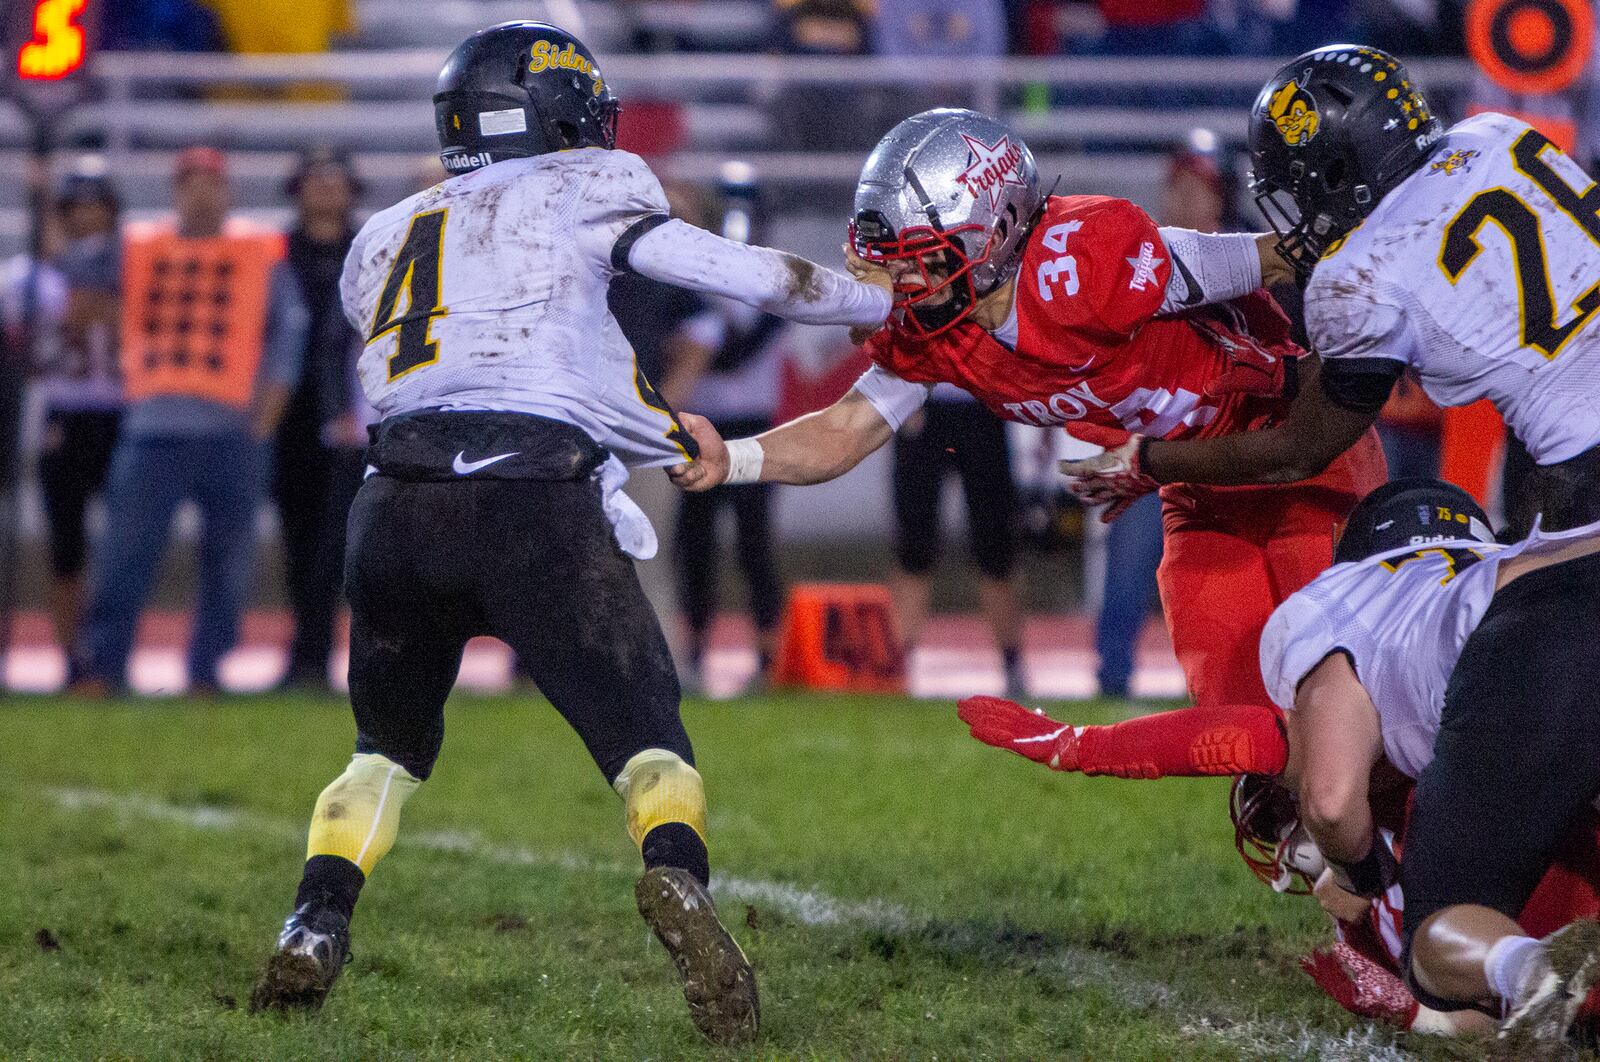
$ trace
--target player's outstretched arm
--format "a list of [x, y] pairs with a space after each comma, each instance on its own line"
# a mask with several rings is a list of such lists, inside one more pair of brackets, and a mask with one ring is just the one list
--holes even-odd
[[957, 713], [975, 739], [1019, 754], [1057, 770], [1136, 779], [1247, 774], [1278, 775], [1283, 769], [1289, 752], [1278, 710], [1264, 705], [1235, 705], [1196, 707], [1156, 713], [1104, 726], [1077, 726], [1061, 723], [1037, 711], [1001, 698], [982, 695], [961, 700]]
[[704, 293], [726, 296], [796, 322], [827, 325], [876, 326], [886, 320], [892, 305], [892, 283], [886, 274], [862, 282], [797, 256], [765, 247], [741, 244], [675, 219], [660, 224], [629, 242], [624, 252], [627, 266], [653, 279]]
[[703, 491], [724, 483], [772, 482], [803, 486], [827, 481], [845, 473], [890, 439], [892, 431], [886, 420], [859, 390], [853, 389], [829, 407], [791, 421], [758, 436], [724, 442], [709, 421], [692, 414], [682, 414], [679, 419], [701, 447], [699, 460], [670, 467], [667, 472], [674, 483], [687, 491]]
[[1158, 231], [1173, 266], [1159, 311], [1164, 314], [1176, 314], [1202, 306], [1237, 299], [1260, 288], [1294, 281], [1293, 270], [1276, 251], [1277, 237], [1272, 234], [1229, 233], [1225, 234], [1206, 233], [1172, 226], [1161, 226]]
[[1084, 460], [1061, 462], [1062, 473], [1075, 479], [1074, 492], [1090, 503], [1127, 501], [1164, 483], [1198, 483], [1224, 485], [1297, 482], [1317, 475], [1361, 437], [1376, 419], [1382, 400], [1355, 408], [1335, 401], [1322, 384], [1318, 360], [1312, 356], [1302, 359], [1301, 389], [1286, 420], [1271, 428], [1204, 440], [1168, 441], [1136, 437], [1125, 446]]

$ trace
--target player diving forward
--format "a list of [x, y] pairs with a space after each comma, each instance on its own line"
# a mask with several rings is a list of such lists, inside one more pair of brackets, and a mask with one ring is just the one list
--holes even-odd
[[678, 966], [693, 1021], [709, 1039], [745, 1043], [758, 1031], [759, 1009], [752, 969], [711, 905], [703, 786], [679, 713], [679, 685], [664, 639], [628, 558], [653, 554], [655, 535], [641, 512], [617, 491], [629, 467], [660, 466], [694, 457], [694, 443], [642, 374], [605, 301], [609, 279], [628, 268], [669, 283], [738, 299], [793, 320], [818, 323], [875, 325], [891, 310], [888, 292], [772, 250], [737, 244], [669, 218], [663, 190], [641, 158], [614, 148], [618, 103], [587, 49], [567, 32], [534, 22], [508, 22], [477, 33], [454, 50], [439, 76], [434, 104], [447, 181], [374, 216], [356, 238], [341, 281], [345, 313], [369, 338], [359, 366], [365, 393], [382, 415], [368, 455], [372, 470], [352, 508], [347, 587], [352, 609], [350, 692], [358, 733], [354, 759], [317, 800], [295, 905], [253, 996], [255, 1007], [319, 1006], [349, 956], [349, 921], [365, 879], [396, 838], [401, 807], [432, 770], [443, 738], [443, 708], [469, 637], [489, 634], [509, 643], [625, 803], [627, 828], [648, 868], [635, 889], [638, 908]]
[[[1267, 862], [1245, 855], [1264, 879], [1283, 889], [1293, 871], [1316, 875], [1325, 865], [1345, 899], [1364, 898], [1341, 928], [1362, 932], [1358, 959], [1341, 971], [1325, 954], [1310, 966], [1317, 981], [1350, 1009], [1425, 1032], [1477, 1032], [1471, 1008], [1493, 997], [1510, 1016], [1504, 1033], [1519, 1058], [1557, 1042], [1600, 974], [1600, 924], [1594, 923], [1596, 836], [1591, 804], [1600, 793], [1600, 725], [1591, 694], [1600, 672], [1593, 645], [1600, 622], [1600, 523], [1500, 546], [1478, 505], [1459, 488], [1433, 480], [1403, 480], [1376, 489], [1351, 513], [1331, 567], [1277, 608], [1262, 635], [1261, 668], [1273, 699], [1287, 714], [1290, 752], [1283, 782], [1298, 791], [1298, 804], [1273, 814]], [[1054, 766], [1078, 753], [1072, 730], [996, 697], [963, 701], [962, 714], [980, 740]], [[1379, 761], [1416, 784], [1408, 818], [1403, 790], [1374, 788]], [[1385, 986], [1390, 961], [1405, 975], [1407, 992]], [[1403, 859], [1396, 860], [1392, 838], [1404, 832]], [[1522, 925], [1553, 931], [1541, 944]]]
[[1136, 437], [1107, 454], [1063, 465], [1087, 500], [1123, 503], [1163, 483], [1241, 484], [1291, 481], [1318, 473], [1370, 428], [1398, 376], [1411, 367], [1432, 399], [1448, 407], [1490, 398], [1538, 465], [1522, 503], [1509, 517], [1511, 538], [1525, 534], [1540, 511], [1547, 529], [1568, 528], [1600, 516], [1600, 187], [1538, 131], [1503, 114], [1480, 114], [1445, 130], [1402, 66], [1387, 53], [1350, 44], [1310, 51], [1282, 68], [1263, 88], [1250, 119], [1249, 138], [1258, 200], [1281, 234], [1280, 251], [1305, 281], [1306, 328], [1322, 363], [1319, 386], [1303, 389], [1289, 417], [1269, 430], [1188, 443]]
[[[1260, 285], [1290, 271], [1272, 251], [1272, 236], [1208, 235], [1158, 226], [1130, 202], [1096, 196], [1043, 196], [1031, 152], [1002, 125], [971, 110], [933, 110], [902, 121], [867, 159], [855, 197], [852, 268], [865, 276], [889, 271], [896, 279], [897, 317], [865, 345], [874, 365], [836, 404], [756, 437], [724, 443], [701, 417], [683, 417], [701, 445], [702, 459], [668, 470], [677, 483], [694, 491], [729, 482], [817, 483], [840, 476], [889, 439], [940, 381], [960, 385], [1002, 418], [1073, 431], [1135, 431], [1156, 437], [1204, 438], [1271, 425], [1289, 409], [1285, 389], [1302, 351], [1289, 340], [1287, 321]], [[1259, 631], [1276, 604], [1328, 564], [1331, 528], [1384, 473], [1375, 438], [1309, 483], [1267, 488], [1173, 490], [1165, 493], [1166, 550], [1159, 579], [1168, 623], [1198, 711], [1185, 734], [1162, 733], [1162, 747], [1140, 746], [1128, 754], [1186, 767], [1196, 754], [1235, 773], [1281, 770], [1279, 723], [1256, 707], [1267, 703], [1257, 662]], [[1256, 762], [1258, 748], [1276, 756], [1273, 763]]]

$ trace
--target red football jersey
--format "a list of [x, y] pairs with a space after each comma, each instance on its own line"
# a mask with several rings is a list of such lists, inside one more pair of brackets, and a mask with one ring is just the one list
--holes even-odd
[[1105, 429], [1169, 439], [1208, 438], [1274, 423], [1288, 411], [1286, 399], [1233, 394], [1211, 399], [1206, 390], [1229, 367], [1228, 344], [1253, 344], [1291, 359], [1304, 352], [1290, 340], [1288, 319], [1265, 292], [1175, 317], [1158, 317], [1172, 267], [1154, 221], [1129, 201], [1097, 196], [1051, 196], [1022, 254], [1016, 286], [1017, 348], [1014, 352], [969, 320], [931, 339], [919, 340], [891, 327], [874, 334], [864, 348], [874, 361], [903, 379], [923, 383], [950, 382], [967, 390], [999, 417], [1035, 425], [1064, 425], [1073, 434], [1100, 442], [1115, 441]]

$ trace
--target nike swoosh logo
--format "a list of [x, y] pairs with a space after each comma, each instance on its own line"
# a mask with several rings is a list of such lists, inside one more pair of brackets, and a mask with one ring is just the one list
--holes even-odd
[[456, 474], [465, 476], [501, 461], [518, 455], [520, 451], [499, 454], [480, 460], [469, 462], [465, 460], [465, 451], [461, 451], [454, 459], [452, 463], [453, 470]]
[[1180, 305], [1189, 306], [1194, 305], [1200, 302], [1204, 294], [1191, 272], [1181, 258], [1176, 255], [1170, 255], [1174, 266], [1178, 271], [1186, 286], [1185, 296], [1179, 300]]

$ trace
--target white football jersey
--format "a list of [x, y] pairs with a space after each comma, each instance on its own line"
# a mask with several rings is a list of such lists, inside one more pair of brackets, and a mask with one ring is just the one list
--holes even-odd
[[1427, 394], [1443, 406], [1459, 406], [1489, 397], [1539, 465], [1566, 460], [1600, 443], [1600, 219], [1600, 190], [1579, 167], [1528, 125], [1502, 114], [1481, 114], [1449, 129], [1422, 167], [1383, 199], [1371, 215], [1318, 263], [1306, 291], [1306, 322], [1312, 345], [1324, 359], [1392, 359], [1415, 369]]
[[358, 368], [363, 390], [381, 417], [425, 409], [514, 411], [540, 415], [578, 426], [630, 467], [665, 465], [686, 459], [677, 421], [637, 367], [634, 352], [607, 307], [613, 248], [622, 233], [643, 217], [669, 213], [662, 186], [641, 158], [620, 150], [580, 149], [505, 161], [447, 180], [372, 217], [357, 235], [342, 276], [342, 298], [346, 315], [367, 340]]
[[1283, 602], [1273, 613], [1263, 631], [1259, 650], [1263, 681], [1275, 704], [1287, 711], [1294, 710], [1297, 687], [1328, 655], [1341, 650], [1349, 654], [1362, 684], [1378, 711], [1386, 757], [1394, 767], [1415, 779], [1431, 760], [1448, 682], [1465, 643], [1490, 606], [1500, 564], [1513, 557], [1551, 550], [1581, 539], [1600, 537], [1600, 523], [1557, 533], [1534, 532], [1523, 541], [1508, 547], [1464, 537], [1417, 543], [1357, 562], [1335, 564]]

